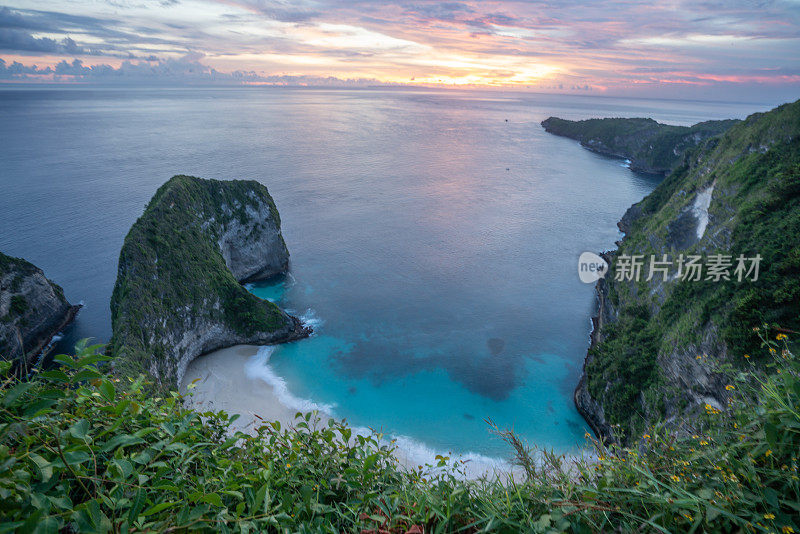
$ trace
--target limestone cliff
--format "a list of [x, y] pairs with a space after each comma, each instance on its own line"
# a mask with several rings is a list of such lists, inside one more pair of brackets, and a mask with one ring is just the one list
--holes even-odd
[[48, 280], [40, 269], [25, 260], [0, 254], [0, 359], [13, 360], [19, 365], [28, 366], [34, 364], [41, 351], [49, 344], [55, 334], [65, 327], [74, 317], [79, 307], [70, 305], [65, 298], [61, 287]]
[[[606, 438], [618, 432], [623, 442], [635, 439], [655, 421], [663, 419], [675, 428], [689, 431], [706, 404], [724, 410], [728, 396], [726, 376], [715, 371], [723, 363], [736, 368], [746, 363], [744, 354], [757, 354], [760, 341], [753, 329], [767, 324], [773, 336], [777, 327], [800, 331], [800, 122], [800, 101], [754, 115], [688, 152], [686, 160], [647, 197], [629, 209], [618, 225], [626, 233], [616, 252], [607, 254], [611, 264], [608, 277], [597, 285], [599, 309], [583, 375], [575, 394], [576, 406], [595, 430]], [[638, 279], [620, 276], [633, 256], [642, 256], [641, 274]], [[680, 262], [699, 255], [703, 269], [697, 281]], [[661, 262], [667, 254], [668, 271], [650, 274], [651, 255]], [[709, 267], [721, 255], [727, 275], [716, 279]], [[757, 277], [751, 270], [755, 256], [761, 256]], [[747, 272], [736, 273], [741, 255]]]
[[638, 118], [611, 118], [574, 121], [551, 117], [541, 123], [547, 132], [577, 140], [586, 148], [605, 155], [628, 159], [632, 170], [654, 174], [664, 174], [673, 170], [681, 162], [684, 152], [695, 147], [708, 138], [722, 133], [739, 121], [731, 120], [701, 122], [690, 127], [668, 125], [659, 123], [652, 119]]
[[176, 175], [159, 189], [127, 236], [120, 254], [117, 279], [111, 302], [113, 336], [110, 346], [115, 368], [125, 373], [147, 372], [164, 385], [175, 386], [181, 380], [189, 361], [206, 352], [239, 343], [267, 344], [293, 340], [308, 335], [308, 329], [273, 303], [257, 298], [242, 287], [241, 282], [267, 278], [288, 269], [289, 254], [281, 233], [279, 214], [266, 188], [255, 181], [218, 181]]

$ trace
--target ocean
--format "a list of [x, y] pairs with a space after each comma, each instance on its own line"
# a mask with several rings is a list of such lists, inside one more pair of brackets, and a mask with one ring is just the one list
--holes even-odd
[[573, 141], [545, 133], [538, 123], [550, 115], [573, 119], [613, 116], [642, 116], [677, 125], [712, 119], [738, 118], [771, 108], [773, 103], [715, 103], [452, 90], [390, 89], [348, 90], [258, 87], [157, 89], [3, 87], [0, 96], [0, 251], [32, 261], [64, 289], [69, 300], [85, 305], [58, 347], [65, 352], [81, 337], [106, 342], [111, 334], [109, 304], [122, 240], [157, 188], [175, 173], [218, 179], [256, 179], [268, 187], [278, 206], [291, 259], [289, 275], [247, 287], [255, 294], [277, 302], [315, 326], [312, 338], [262, 351], [248, 366], [247, 374], [272, 384], [290, 407], [323, 408], [357, 426], [374, 428], [426, 450], [506, 458], [511, 451], [488, 431], [487, 420], [515, 431], [531, 443], [561, 452], [575, 451], [584, 443], [586, 426], [571, 402], [588, 344], [595, 289], [578, 279], [577, 258], [582, 252], [612, 249], [620, 236], [616, 224], [626, 208], [653, 190], [660, 178], [630, 172], [624, 162], [587, 151]]

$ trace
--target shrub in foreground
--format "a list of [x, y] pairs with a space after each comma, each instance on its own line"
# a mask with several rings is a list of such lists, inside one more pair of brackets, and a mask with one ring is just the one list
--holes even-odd
[[637, 448], [608, 448], [589, 438], [597, 453], [590, 459], [575, 459], [531, 449], [512, 433], [495, 429], [511, 446], [523, 475], [469, 481], [462, 475], [463, 464], [441, 457], [437, 465], [411, 471], [397, 464], [392, 446], [379, 435], [357, 436], [341, 421], [320, 422], [313, 414], [299, 414], [293, 429], [267, 422], [251, 435], [229, 430], [234, 417], [222, 412], [197, 413], [184, 407], [179, 393], [153, 398], [144, 379], [119, 378], [102, 371], [103, 356], [96, 354], [100, 346], [80, 346], [76, 357], [57, 357], [62, 367], [38, 373], [23, 382], [7, 377], [0, 388], [0, 531], [36, 532], [227, 531], [410, 533], [436, 532], [683, 531], [800, 532], [800, 483], [797, 454], [800, 449], [800, 366], [790, 351], [785, 336], [763, 328], [764, 350], [774, 358], [770, 368], [731, 374], [729, 407], [708, 406], [705, 418], [683, 432], [657, 427], [642, 436]]

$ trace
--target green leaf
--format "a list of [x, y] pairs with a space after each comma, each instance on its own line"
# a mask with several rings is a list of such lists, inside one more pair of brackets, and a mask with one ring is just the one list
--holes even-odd
[[53, 473], [53, 468], [51, 463], [47, 460], [41, 456], [35, 453], [31, 452], [29, 455], [30, 459], [34, 462], [40, 477], [45, 484], [52, 477]]
[[221, 507], [223, 506], [221, 498], [218, 493], [211, 493], [207, 494], [200, 498], [198, 502], [204, 502], [212, 505], [217, 507]]
[[118, 467], [122, 474], [123, 480], [128, 478], [133, 472], [133, 468], [132, 464], [128, 461], [123, 459], [116, 459], [111, 462]]
[[82, 419], [72, 425], [69, 429], [69, 433], [75, 438], [84, 442], [88, 436], [89, 426], [90, 426], [88, 420]]
[[176, 502], [163, 502], [165, 503], [160, 503], [153, 506], [146, 510], [142, 515], [149, 516], [158, 513], [180, 503]]
[[8, 407], [12, 405], [19, 397], [35, 385], [31, 382], [21, 382], [7, 392], [3, 396], [3, 405]]
[[128, 513], [128, 520], [131, 524], [136, 521], [146, 502], [146, 492], [144, 489], [140, 489], [137, 493], [132, 502], [131, 507]]
[[91, 456], [87, 453], [83, 451], [71, 451], [63, 453], [66, 460], [68, 465], [78, 465], [82, 463], [91, 459]]
[[142, 443], [145, 441], [135, 436], [127, 434], [123, 434], [114, 437], [102, 446], [102, 450], [107, 452], [115, 449], [118, 447], [124, 447]]
[[778, 430], [776, 426], [770, 422], [766, 422], [764, 426], [765, 436], [771, 448], [775, 448], [778, 440]]
[[60, 354], [53, 357], [53, 361], [58, 363], [66, 367], [73, 368], [73, 369], [77, 367], [75, 359], [71, 356], [63, 354]]
[[100, 392], [103, 398], [108, 401], [113, 401], [115, 396], [115, 389], [113, 385], [110, 380], [103, 380], [99, 387]]
[[46, 371], [39, 373], [40, 377], [49, 379], [54, 380], [60, 382], [69, 382], [69, 378], [67, 374], [62, 371], [58, 370], [49, 370], [51, 371]]
[[375, 453], [367, 457], [364, 462], [363, 470], [365, 473], [368, 471], [375, 465], [379, 458], [379, 454]]
[[45, 398], [32, 403], [26, 406], [23, 412], [23, 417], [32, 417], [35, 415], [41, 415], [40, 411], [42, 412], [57, 404], [58, 400], [56, 399], [47, 399]]
[[86, 368], [79, 371], [74, 375], [72, 377], [71, 382], [74, 383], [98, 378], [102, 376], [96, 369]]
[[66, 510], [69, 510], [73, 508], [73, 504], [68, 496], [49, 496], [48, 499], [51, 503], [59, 508]]

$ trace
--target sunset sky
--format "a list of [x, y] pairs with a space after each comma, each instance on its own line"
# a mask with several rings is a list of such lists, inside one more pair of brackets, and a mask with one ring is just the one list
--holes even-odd
[[377, 83], [508, 88], [554, 92], [705, 98], [797, 99], [800, 95], [800, 0], [770, 2], [700, 1], [639, 2], [635, 0], [600, 2], [569, 0], [558, 2], [539, 1], [305, 0], [53, 0], [0, 0], [0, 82], [45, 81], [111, 83], [235, 83], [335, 85], [372, 85]]

